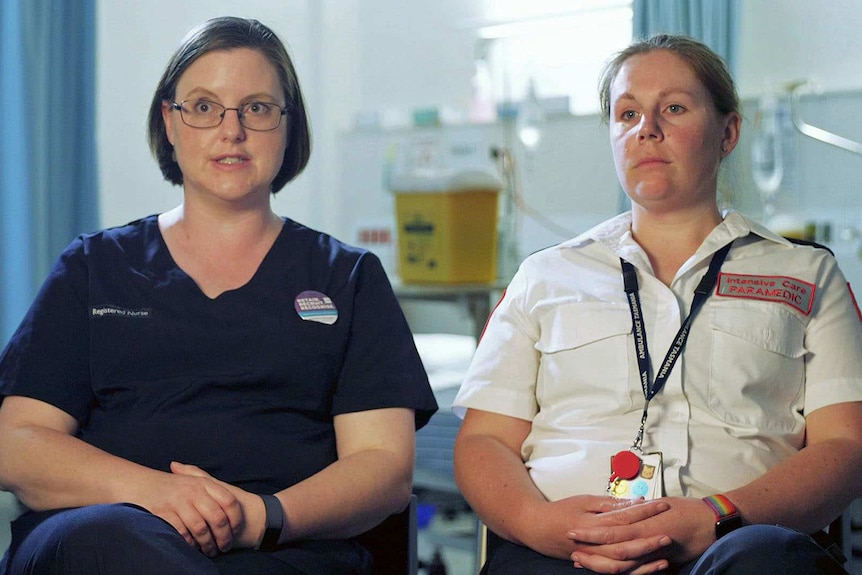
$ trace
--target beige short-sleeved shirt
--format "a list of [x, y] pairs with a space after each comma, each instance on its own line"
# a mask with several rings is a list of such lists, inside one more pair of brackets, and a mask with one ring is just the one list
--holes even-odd
[[666, 495], [701, 497], [745, 485], [804, 446], [805, 414], [831, 404], [862, 400], [862, 324], [848, 286], [833, 257], [826, 250], [795, 245], [731, 211], [679, 271], [670, 288], [655, 278], [647, 256], [630, 235], [631, 214], [622, 214], [569, 241], [529, 256], [522, 264], [492, 316], [453, 407], [460, 416], [470, 407], [532, 421], [532, 430], [523, 445], [521, 454], [537, 487], [550, 501], [577, 494], [606, 494], [610, 456], [632, 445], [645, 403], [635, 353], [631, 315], [622, 286], [620, 256], [636, 266], [653, 375], [689, 311], [694, 292], [714, 252], [734, 239], [717, 285], [696, 316], [685, 348], [663, 389], [650, 403], [643, 451], [662, 451]]

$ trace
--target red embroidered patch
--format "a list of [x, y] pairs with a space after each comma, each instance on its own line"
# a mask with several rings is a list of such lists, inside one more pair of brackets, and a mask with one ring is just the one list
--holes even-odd
[[849, 282], [848, 281], [847, 286], [851, 299], [853, 303], [861, 323], [862, 321], [862, 312], [859, 307], [853, 291]]
[[768, 276], [720, 273], [715, 295], [776, 302], [788, 305], [805, 315], [809, 315], [813, 306], [814, 296], [816, 289], [815, 285], [795, 278], [784, 276]]
[[480, 342], [484, 334], [486, 330], [491, 317], [505, 297], [507, 289], [504, 289], [499, 300], [497, 302], [486, 320], [479, 338]]

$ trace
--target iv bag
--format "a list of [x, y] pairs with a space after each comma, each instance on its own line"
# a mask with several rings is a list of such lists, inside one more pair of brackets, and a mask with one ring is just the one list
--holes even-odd
[[782, 181], [784, 174], [783, 152], [782, 145], [782, 131], [777, 100], [772, 96], [765, 96], [760, 100], [754, 124], [754, 137], [751, 150], [752, 158], [752, 176], [757, 187], [763, 195], [771, 196], [776, 193]]
[[542, 136], [542, 130], [545, 120], [544, 113], [538, 100], [534, 80], [531, 79], [528, 88], [526, 97], [519, 108], [516, 123], [517, 136], [528, 150], [534, 150], [538, 145]]

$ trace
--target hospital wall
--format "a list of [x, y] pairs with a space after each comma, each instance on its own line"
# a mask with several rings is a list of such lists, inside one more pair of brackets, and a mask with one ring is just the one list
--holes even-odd
[[[181, 2], [156, 0], [145, 3], [99, 1], [98, 126], [102, 225], [115, 225], [172, 207], [180, 200], [180, 190], [164, 182], [145, 144], [145, 118], [152, 94], [167, 59], [187, 29], [205, 18], [226, 14], [255, 17], [271, 25], [290, 46], [308, 102], [314, 134], [314, 151], [307, 171], [278, 195], [274, 204], [279, 212], [353, 242], [357, 205], [385, 215], [392, 205], [380, 193], [382, 165], [365, 162], [365, 171], [353, 173], [356, 157], [374, 160], [382, 144], [405, 134], [389, 131], [371, 132], [352, 129], [357, 112], [412, 109], [429, 106], [464, 108], [469, 104], [474, 32], [463, 24], [481, 15], [482, 0], [445, 0], [406, 2], [397, 0], [250, 0], [240, 5], [222, 0]], [[812, 3], [808, 0], [760, 0], [742, 5], [740, 52], [736, 76], [746, 107], [746, 127], [749, 131], [758, 96], [769, 86], [802, 79], [813, 81], [823, 94], [803, 97], [804, 120], [852, 139], [862, 140], [862, 71], [856, 57], [862, 50], [862, 16], [853, 0]], [[605, 130], [596, 116], [562, 116], [550, 117], [542, 145], [524, 177], [524, 196], [534, 206], [559, 218], [561, 224], [578, 230], [616, 211], [620, 203]], [[840, 262], [860, 286], [859, 240], [850, 233], [862, 223], [862, 157], [796, 135], [796, 145], [779, 207], [794, 222], [829, 223]], [[748, 131], [744, 134], [729, 184], [734, 193], [734, 205], [757, 217], [762, 209], [749, 174]], [[557, 238], [525, 217], [521, 253]], [[455, 129], [492, 141], [500, 136], [500, 126], [464, 126]]]

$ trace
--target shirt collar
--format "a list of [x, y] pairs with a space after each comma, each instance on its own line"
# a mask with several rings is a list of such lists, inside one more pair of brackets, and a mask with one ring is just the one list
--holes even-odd
[[712, 230], [697, 251], [698, 254], [708, 255], [716, 251], [721, 247], [734, 240], [748, 236], [753, 234], [763, 239], [777, 243], [785, 246], [792, 247], [792, 242], [777, 234], [758, 223], [753, 221], [736, 211], [728, 210], [723, 213], [723, 221]]
[[628, 211], [611, 218], [593, 227], [570, 240], [565, 241], [560, 245], [563, 247], [575, 247], [594, 242], [604, 245], [614, 252], [619, 252], [619, 247], [626, 237], [631, 241], [631, 225], [632, 219], [631, 212]]
[[[613, 217], [601, 223], [573, 238], [562, 243], [561, 247], [574, 247], [594, 242], [604, 245], [613, 252], [623, 257], [625, 253], [635, 248], [636, 244], [631, 235], [632, 213], [628, 211]], [[750, 234], [754, 234], [764, 239], [788, 246], [792, 246], [791, 242], [760, 224], [733, 210], [726, 210], [723, 214], [723, 221], [713, 229], [704, 241], [698, 251], [714, 252], [722, 246], [735, 239], [744, 237]]]

